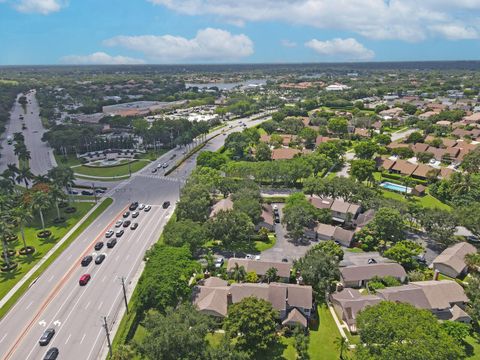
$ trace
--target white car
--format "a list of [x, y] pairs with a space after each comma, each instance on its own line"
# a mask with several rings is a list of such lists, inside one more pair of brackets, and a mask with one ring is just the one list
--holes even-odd
[[110, 229], [110, 230], [107, 231], [105, 235], [107, 237], [105, 238], [110, 238], [112, 235], [113, 237], [114, 231]]
[[222, 267], [224, 263], [224, 259], [221, 257], [220, 257], [216, 259], [215, 262], [215, 268], [220, 268]]
[[138, 210], [143, 210], [145, 208], [145, 204], [141, 203], [140, 205], [139, 203]]
[[151, 210], [151, 206], [150, 205], [146, 205], [144, 209], [145, 212], [147, 212]]
[[115, 227], [117, 227], [117, 228], [122, 226], [123, 222], [123, 220], [119, 220], [115, 223]]

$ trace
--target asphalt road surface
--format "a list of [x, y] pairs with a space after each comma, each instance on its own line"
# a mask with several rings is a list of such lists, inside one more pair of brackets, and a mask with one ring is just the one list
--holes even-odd
[[[12, 136], [16, 132], [22, 132], [25, 137], [25, 143], [27, 148], [31, 154], [30, 166], [31, 172], [35, 175], [46, 174], [50, 168], [57, 166], [52, 155], [52, 150], [47, 143], [41, 140], [45, 130], [43, 127], [39, 113], [39, 106], [36, 97], [36, 93], [34, 89], [25, 94], [27, 99], [26, 112], [23, 107], [16, 101], [11, 113], [10, 121], [7, 124], [5, 132], [0, 140], [3, 148], [0, 160], [0, 172], [6, 169], [8, 164], [12, 163], [18, 165], [18, 160], [13, 151], [13, 145], [8, 145], [7, 140], [7, 136]], [[22, 123], [27, 127], [22, 130]], [[17, 99], [23, 94], [19, 94]], [[23, 121], [21, 118], [23, 115]]]
[[[164, 155], [157, 161], [111, 189], [107, 195], [114, 199], [114, 203], [89, 226], [46, 270], [27, 291], [10, 311], [0, 322], [0, 358], [17, 360], [42, 359], [49, 347], [58, 347], [60, 352], [59, 359], [80, 360], [98, 359], [106, 340], [101, 318], [106, 315], [109, 328], [118, 324], [117, 314], [123, 305], [122, 290], [120, 278], [124, 277], [129, 291], [136, 285], [131, 279], [140, 268], [145, 251], [158, 239], [165, 224], [175, 207], [181, 186], [195, 166], [197, 153], [166, 178], [162, 172], [153, 174], [150, 170], [159, 163], [169, 162], [173, 164], [172, 154], [177, 154], [175, 160], [179, 159], [184, 149], [174, 149]], [[94, 253], [93, 245], [99, 240], [106, 241], [104, 234], [107, 229], [116, 229], [113, 225], [132, 201], [153, 205], [151, 211], [147, 213], [142, 211], [136, 221], [140, 224], [136, 230], [125, 229], [125, 233], [112, 250], [104, 248], [96, 253], [106, 253], [107, 257], [101, 265], [96, 265], [92, 262], [86, 269], [79, 264], [84, 255]], [[232, 128], [224, 128], [217, 131], [220, 135], [210, 141], [203, 150], [217, 150], [222, 146], [228, 133], [241, 130], [240, 121], [235, 121]], [[38, 341], [44, 330], [51, 327], [56, 328], [56, 333], [49, 345], [45, 347], [39, 346]], [[85, 273], [91, 274], [92, 278], [86, 286], [79, 286], [78, 279]], [[243, 119], [249, 127], [256, 125], [266, 120], [247, 121]], [[164, 201], [170, 201], [172, 205], [167, 209], [163, 209], [161, 205]]]

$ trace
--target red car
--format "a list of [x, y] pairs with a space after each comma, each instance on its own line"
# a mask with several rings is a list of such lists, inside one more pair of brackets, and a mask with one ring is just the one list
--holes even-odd
[[79, 281], [79, 285], [82, 286], [86, 285], [89, 281], [91, 277], [90, 274], [85, 274], [81, 276]]

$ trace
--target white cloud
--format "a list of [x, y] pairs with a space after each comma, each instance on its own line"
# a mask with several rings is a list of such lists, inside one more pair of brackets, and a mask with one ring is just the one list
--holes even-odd
[[476, 39], [479, 37], [479, 33], [475, 28], [471, 27], [466, 27], [460, 24], [446, 24], [444, 25], [435, 25], [431, 27], [431, 30], [439, 34], [448, 39], [453, 40], [457, 40]]
[[87, 55], [71, 55], [61, 58], [61, 62], [66, 64], [85, 65], [89, 64], [98, 65], [123, 65], [140, 64], [144, 64], [145, 60], [128, 57], [122, 56], [112, 56], [104, 52], [97, 52]]
[[440, 35], [450, 39], [461, 37], [452, 37], [449, 31], [439, 31], [436, 27], [448, 27], [452, 24], [461, 23], [468, 29], [472, 29], [460, 38], [470, 37], [475, 30], [480, 28], [478, 21], [480, 6], [480, 0], [337, 0], [206, 0], [147, 0], [151, 3], [164, 6], [180, 13], [191, 15], [212, 15], [230, 23], [236, 23], [240, 24], [251, 21], [281, 21], [294, 24], [306, 25], [322, 29], [332, 29], [355, 32], [363, 36], [373, 39], [398, 39], [408, 41], [419, 41], [434, 35]]
[[354, 38], [348, 38], [344, 39], [336, 38], [335, 39], [324, 41], [313, 39], [305, 43], [306, 46], [312, 49], [317, 53], [321, 55], [348, 60], [371, 60], [375, 55], [373, 51], [368, 49]]
[[191, 39], [184, 38], [179, 36], [167, 35], [118, 36], [104, 41], [105, 46], [119, 46], [127, 49], [142, 52], [147, 58], [157, 62], [194, 61], [226, 61], [239, 59], [253, 54], [253, 43], [245, 34], [234, 35], [227, 31], [219, 29], [207, 28], [198, 31], [195, 37]]
[[287, 39], [283, 39], [282, 41], [281, 39], [281, 45], [284, 47], [292, 48], [297, 46], [297, 43], [293, 41]]
[[65, 1], [61, 0], [20, 0], [14, 3], [14, 8], [20, 12], [29, 13], [39, 13], [45, 15], [54, 12], [58, 12], [62, 7], [66, 5]]

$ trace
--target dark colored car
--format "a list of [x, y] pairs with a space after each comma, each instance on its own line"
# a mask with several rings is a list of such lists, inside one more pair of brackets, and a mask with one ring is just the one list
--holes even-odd
[[369, 263], [367, 264], [375, 264], [378, 262], [373, 258], [369, 258], [367, 262]]
[[138, 223], [133, 223], [130, 228], [132, 230], [134, 230], [138, 228]]
[[286, 258], [282, 258], [282, 260], [280, 261], [284, 262], [288, 262], [288, 259]]
[[153, 168], [151, 172], [154, 173], [158, 172], [157, 171], [157, 168]]
[[138, 206], [138, 202], [132, 202], [129, 207], [129, 210], [132, 211], [136, 210]]
[[123, 214], [123, 218], [128, 218], [128, 217], [130, 214], [130, 212], [128, 211]]
[[86, 256], [82, 259], [81, 264], [83, 266], [88, 266], [92, 260], [93, 259], [91, 255], [88, 255]]
[[92, 191], [86, 190], [82, 190], [81, 193], [82, 195], [89, 196], [93, 196], [94, 194], [94, 192]]
[[91, 277], [90, 274], [85, 274], [81, 276], [79, 280], [79, 284], [80, 286], [84, 286], [89, 282]]
[[137, 211], [136, 211], [132, 213], [132, 218], [137, 218], [139, 216], [139, 212]]
[[58, 358], [59, 352], [58, 348], [54, 347], [52, 348], [50, 348], [46, 353], [43, 359], [44, 360], [54, 360]]
[[45, 331], [42, 335], [39, 341], [39, 343], [41, 346], [45, 346], [49, 344], [55, 333], [55, 329], [51, 328], [49, 328], [45, 330]]
[[123, 229], [116, 232], [116, 237], [120, 237], [124, 234], [124, 230]]
[[102, 242], [97, 242], [94, 247], [95, 250], [97, 251], [102, 249], [104, 245], [104, 243]]
[[101, 194], [105, 193], [105, 190], [103, 189], [95, 189], [95, 191], [97, 194]]
[[162, 206], [164, 209], [168, 208], [170, 206], [170, 202], [169, 201], [165, 201]]
[[112, 248], [116, 245], [117, 241], [116, 238], [114, 238], [110, 239], [107, 243], [107, 248]]
[[95, 260], [95, 264], [99, 265], [100, 264], [103, 262], [106, 257], [105, 254], [101, 254], [97, 256]]
[[280, 218], [277, 213], [275, 216], [275, 223], [280, 223]]
[[126, 220], [123, 224], [123, 228], [124, 226], [125, 228], [129, 226], [130, 226], [131, 222], [130, 220]]

